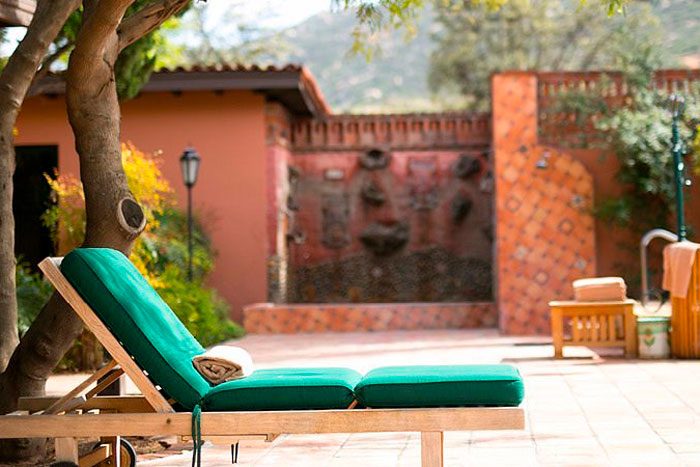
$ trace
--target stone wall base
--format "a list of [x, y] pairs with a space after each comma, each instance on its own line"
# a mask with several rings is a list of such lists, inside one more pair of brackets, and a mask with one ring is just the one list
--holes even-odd
[[244, 318], [243, 325], [249, 334], [283, 334], [325, 332], [351, 332], [401, 330], [452, 329], [497, 327], [498, 320], [495, 303], [490, 302], [477, 303], [430, 303], [316, 304], [283, 304], [261, 303], [250, 305], [244, 308]]

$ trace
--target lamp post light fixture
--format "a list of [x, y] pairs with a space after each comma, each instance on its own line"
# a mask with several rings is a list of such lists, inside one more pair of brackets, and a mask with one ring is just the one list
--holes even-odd
[[181, 171], [184, 183], [187, 188], [188, 198], [187, 212], [188, 232], [188, 279], [191, 283], [193, 279], [193, 229], [192, 206], [192, 189], [197, 180], [201, 158], [195, 149], [191, 147], [187, 147], [180, 158]]
[[687, 185], [684, 174], [685, 168], [682, 153], [683, 149], [679, 131], [679, 122], [684, 110], [685, 104], [683, 97], [677, 94], [672, 94], [669, 101], [672, 118], [672, 139], [671, 137], [672, 148], [676, 199], [677, 231], [679, 241], [685, 240], [687, 235], [684, 212], [684, 199], [683, 188]]

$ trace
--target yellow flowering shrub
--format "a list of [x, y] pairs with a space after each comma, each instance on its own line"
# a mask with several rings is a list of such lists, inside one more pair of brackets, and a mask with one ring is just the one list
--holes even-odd
[[[173, 189], [164, 177], [160, 168], [160, 153], [149, 154], [138, 150], [132, 143], [123, 143], [121, 153], [124, 170], [130, 190], [143, 209], [147, 222], [145, 230], [135, 243], [130, 259], [147, 278], [152, 285], [158, 285], [158, 278], [150, 273], [148, 266], [149, 257], [144, 257], [140, 243], [147, 239], [158, 226], [158, 216], [167, 210], [174, 207]], [[45, 176], [58, 202], [47, 210], [43, 217], [44, 222], [51, 230], [53, 239], [60, 254], [64, 254], [82, 243], [85, 233], [85, 198], [81, 182], [75, 176], [55, 174], [54, 178]]]

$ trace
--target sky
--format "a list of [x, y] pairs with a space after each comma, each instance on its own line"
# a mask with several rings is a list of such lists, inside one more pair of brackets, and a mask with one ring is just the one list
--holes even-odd
[[270, 33], [297, 25], [309, 17], [322, 11], [331, 11], [333, 0], [209, 0], [195, 2], [192, 8], [181, 20], [182, 27], [177, 30], [169, 31], [166, 36], [173, 44], [184, 45], [193, 44], [200, 40], [200, 36], [195, 32], [196, 28], [189, 27], [195, 10], [200, 10], [203, 14], [203, 25], [209, 39], [215, 47], [221, 47], [226, 48], [246, 40], [256, 39], [256, 36], [242, 36], [239, 25], [255, 26], [258, 35]]
[[264, 0], [260, 1], [250, 0], [245, 1], [235, 0], [207, 0], [208, 7], [215, 11], [222, 11], [234, 5], [239, 4], [241, 5], [240, 9], [244, 11], [252, 20], [257, 17], [261, 18], [261, 26], [272, 29], [283, 29], [297, 24], [309, 17], [321, 11], [329, 11], [331, 8], [331, 0]]
[[[332, 0], [209, 0], [205, 2], [199, 1], [195, 3], [194, 8], [204, 8], [208, 10], [207, 16], [212, 22], [206, 26], [216, 29], [226, 29], [225, 19], [227, 11], [235, 9], [247, 23], [255, 23], [267, 30], [279, 30], [293, 26], [321, 11], [327, 11], [331, 9]], [[0, 54], [9, 55], [24, 35], [26, 28], [8, 28], [7, 42], [0, 47]]]

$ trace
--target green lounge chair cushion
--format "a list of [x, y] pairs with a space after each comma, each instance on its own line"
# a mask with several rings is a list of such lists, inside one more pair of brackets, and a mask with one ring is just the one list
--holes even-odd
[[282, 368], [258, 370], [248, 377], [223, 383], [214, 387], [205, 397], [202, 404], [202, 410], [209, 411], [263, 410], [303, 410], [326, 409], [346, 409], [354, 399], [353, 389], [363, 376], [353, 370], [341, 368]]
[[184, 326], [173, 312], [122, 252], [105, 248], [79, 248], [68, 254], [62, 261], [61, 270], [71, 284], [132, 356], [140, 367], [147, 372], [151, 380], [186, 409], [191, 410], [210, 389], [211, 385], [192, 366], [192, 358], [204, 352], [203, 348]]
[[364, 406], [374, 408], [440, 407], [488, 406], [517, 406], [522, 402], [524, 394], [523, 382], [517, 369], [509, 365], [457, 365], [453, 366], [407, 366], [378, 368], [369, 372], [354, 389], [357, 399]]

